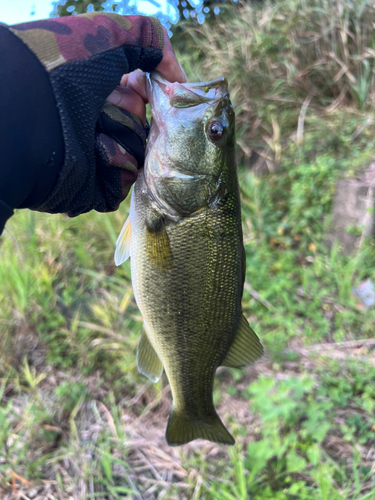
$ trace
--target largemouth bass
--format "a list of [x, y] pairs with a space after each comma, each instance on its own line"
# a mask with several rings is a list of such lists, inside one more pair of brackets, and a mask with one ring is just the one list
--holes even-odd
[[241, 302], [245, 271], [245, 257], [242, 234], [239, 191], [235, 159], [235, 118], [225, 79], [201, 83], [170, 83], [154, 72], [147, 80], [147, 91], [152, 113], [152, 120], [144, 170], [140, 172], [132, 193], [130, 214], [118, 238], [115, 256], [116, 265], [121, 265], [130, 255], [132, 282], [136, 301], [144, 319], [144, 326], [137, 351], [138, 370], [155, 383], [160, 377], [164, 368], [172, 390], [173, 404], [166, 431], [166, 439], [169, 445], [179, 445], [201, 438], [223, 444], [234, 445], [234, 440], [216, 413], [213, 403], [213, 387], [215, 372], [219, 366], [242, 367], [252, 363], [262, 355], [261, 344], [242, 313]]

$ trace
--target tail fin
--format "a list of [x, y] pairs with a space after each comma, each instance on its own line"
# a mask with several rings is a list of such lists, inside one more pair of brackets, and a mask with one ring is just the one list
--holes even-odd
[[196, 439], [200, 438], [220, 444], [233, 445], [235, 441], [222, 422], [217, 414], [211, 417], [209, 417], [204, 421], [192, 421], [178, 415], [173, 410], [169, 418], [166, 433], [166, 437], [167, 443], [171, 446], [176, 446], [185, 444]]

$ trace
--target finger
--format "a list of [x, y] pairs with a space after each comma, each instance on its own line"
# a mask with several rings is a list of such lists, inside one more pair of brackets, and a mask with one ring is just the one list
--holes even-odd
[[185, 83], [187, 79], [186, 75], [181, 66], [178, 62], [174, 52], [172, 46], [171, 42], [168, 36], [167, 30], [163, 27], [164, 33], [164, 39], [163, 58], [160, 64], [156, 68], [163, 77], [170, 82], [174, 82]]
[[108, 96], [107, 101], [112, 103], [119, 107], [129, 111], [138, 116], [142, 121], [145, 125], [146, 118], [146, 114], [145, 103], [142, 97], [136, 92], [129, 88], [119, 87], [119, 86]]
[[145, 152], [146, 138], [146, 131], [138, 116], [127, 110], [122, 109], [114, 104], [107, 102], [103, 107], [96, 128], [97, 135], [101, 134], [111, 138], [120, 146], [124, 150], [132, 154], [137, 161], [138, 168], [143, 165]]
[[122, 80], [121, 78], [120, 86], [127, 87], [131, 89], [141, 96], [145, 103], [148, 103], [146, 88], [146, 74], [141, 71], [135, 71], [128, 74], [123, 75]]

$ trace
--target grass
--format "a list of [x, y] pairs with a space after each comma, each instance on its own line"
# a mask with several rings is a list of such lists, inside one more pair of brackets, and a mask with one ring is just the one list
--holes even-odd
[[221, 14], [213, 21], [199, 25], [193, 20], [183, 21], [173, 37], [183, 65], [196, 81], [225, 76], [230, 84], [232, 101], [235, 107], [239, 154], [242, 162], [249, 165], [253, 151], [259, 149], [268, 159], [268, 165], [279, 163], [283, 140], [292, 133], [296, 134], [298, 141], [302, 140], [304, 115], [311, 108], [324, 114], [344, 105], [355, 105], [356, 109], [366, 114], [373, 104], [373, 81], [375, 37], [373, 27], [375, 12], [373, 4], [365, 0], [348, 1], [344, 0], [282, 0], [277, 2], [238, 2], [236, 9], [231, 3], [220, 6]]
[[[117, 214], [88, 214], [75, 219], [21, 211], [9, 223], [1, 243], [1, 336], [0, 479], [4, 498], [12, 498], [11, 478], [14, 473], [31, 482], [31, 486], [16, 479], [17, 491], [37, 491], [44, 498], [118, 498], [129, 495], [133, 498], [272, 499], [371, 499], [375, 488], [372, 471], [375, 436], [375, 408], [373, 351], [360, 343], [346, 349], [347, 342], [373, 337], [374, 311], [359, 311], [350, 295], [351, 286], [373, 274], [375, 253], [372, 242], [367, 240], [353, 259], [325, 246], [321, 229], [329, 210], [334, 180], [343, 172], [368, 158], [366, 139], [343, 157], [321, 139], [319, 147], [311, 149], [321, 131], [313, 118], [300, 151], [296, 151], [293, 143], [285, 147], [282, 163], [274, 174], [259, 176], [244, 168], [240, 169], [244, 234], [248, 269], [243, 303], [245, 312], [267, 348], [267, 356], [254, 367], [244, 371], [220, 369], [213, 394], [219, 411], [239, 443], [230, 450], [205, 442], [195, 442], [182, 448], [170, 449], [163, 438], [170, 405], [170, 392], [165, 379], [154, 386], [137, 373], [134, 358], [142, 322], [132, 294], [128, 265], [116, 269], [113, 263], [114, 242], [129, 209], [126, 202]], [[339, 134], [343, 143], [356, 126], [354, 122]], [[314, 197], [305, 184], [327, 198]], [[310, 169], [300, 167], [309, 160]], [[327, 135], [329, 142], [340, 140]], [[298, 153], [300, 162], [292, 162]]]
[[116, 269], [113, 260], [115, 241], [128, 213], [128, 201], [114, 214], [89, 213], [74, 219], [20, 210], [9, 222], [0, 243], [0, 495], [4, 500], [18, 498], [67, 500], [132, 498], [136, 499], [269, 500], [371, 500], [375, 498], [375, 409], [374, 310], [359, 310], [350, 290], [367, 278], [375, 279], [375, 249], [373, 240], [358, 237], [360, 244], [352, 256], [341, 253], [339, 244], [326, 245], [326, 235], [335, 183], [340, 177], [352, 178], [373, 161], [375, 135], [372, 105], [372, 35], [367, 28], [372, 21], [372, 6], [364, 2], [299, 2], [292, 0], [255, 7], [243, 5], [227, 14], [230, 24], [221, 18], [197, 28], [188, 27], [173, 39], [177, 48], [189, 40], [190, 56], [180, 56], [191, 79], [209, 79], [227, 75], [238, 118], [239, 168], [247, 269], [243, 305], [245, 314], [267, 348], [265, 357], [248, 370], [218, 369], [213, 398], [220, 414], [238, 442], [230, 449], [200, 440], [179, 448], [168, 448], [163, 438], [172, 396], [165, 377], [154, 386], [136, 371], [135, 351], [143, 323], [133, 297], [128, 263]]

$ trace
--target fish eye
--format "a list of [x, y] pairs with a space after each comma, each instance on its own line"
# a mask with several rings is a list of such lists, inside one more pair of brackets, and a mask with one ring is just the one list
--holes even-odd
[[209, 137], [213, 140], [218, 140], [222, 137], [224, 132], [224, 128], [223, 124], [217, 121], [215, 121], [210, 124], [208, 128]]

